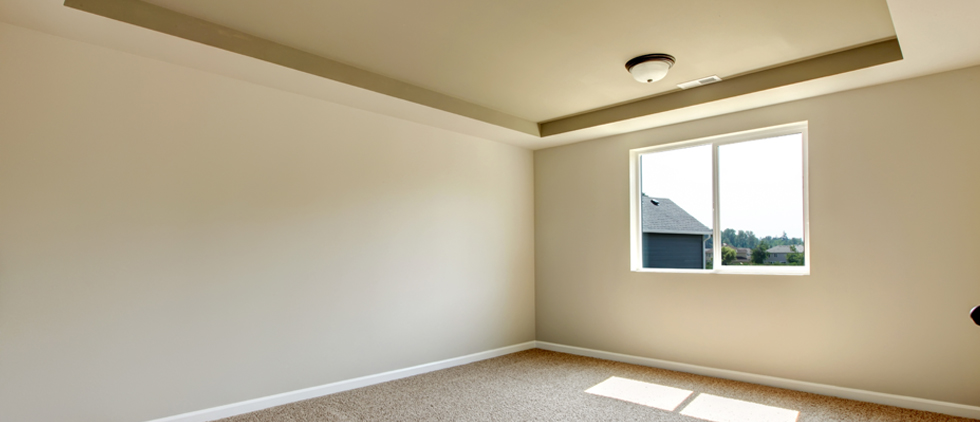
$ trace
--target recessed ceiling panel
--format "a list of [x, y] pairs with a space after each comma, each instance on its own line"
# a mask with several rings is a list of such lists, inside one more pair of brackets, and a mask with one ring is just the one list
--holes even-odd
[[[323, 0], [145, 0], [156, 5], [449, 96], [534, 122], [545, 121], [676, 90], [676, 84], [714, 74], [726, 78], [895, 36], [885, 0], [833, 0], [811, 1], [762, 0], [722, 1], [692, 0], [649, 1], [627, 0], [613, 2], [554, 0], [419, 0], [414, 2], [371, 0], [345, 1]], [[664, 80], [651, 84], [636, 83], [623, 67], [628, 58], [647, 53], [667, 53], [675, 56], [678, 62]]]

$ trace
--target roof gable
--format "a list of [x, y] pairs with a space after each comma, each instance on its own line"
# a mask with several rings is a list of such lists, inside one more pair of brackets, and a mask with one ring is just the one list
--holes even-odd
[[[641, 198], [642, 232], [647, 233], [669, 233], [688, 234], [711, 235], [712, 231], [668, 198], [651, 198], [642, 193]], [[660, 204], [653, 204], [655, 200]]]

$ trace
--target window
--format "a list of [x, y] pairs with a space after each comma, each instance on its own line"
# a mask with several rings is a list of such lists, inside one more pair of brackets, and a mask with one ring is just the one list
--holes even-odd
[[807, 122], [779, 126], [631, 150], [631, 265], [632, 271], [808, 275], [810, 261], [807, 204]]

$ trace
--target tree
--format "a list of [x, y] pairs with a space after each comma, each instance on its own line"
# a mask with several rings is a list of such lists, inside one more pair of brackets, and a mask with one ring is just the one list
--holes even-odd
[[734, 262], [735, 262], [737, 253], [736, 249], [732, 248], [728, 246], [724, 246], [722, 249], [722, 254], [723, 262], [722, 260], [723, 265], [729, 265]]
[[720, 243], [725, 244], [734, 245], [736, 234], [736, 230], [729, 228], [721, 232], [722, 242]]
[[787, 263], [790, 265], [804, 265], [804, 253], [799, 253], [794, 245], [790, 247], [792, 253], [787, 253]]
[[[755, 249], [761, 242], [765, 242], [769, 248], [776, 246], [787, 245], [798, 245], [803, 244], [803, 239], [799, 238], [790, 238], [784, 230], [781, 236], [774, 237], [770, 235], [760, 239], [754, 232], [747, 230], [737, 230], [728, 228], [721, 231], [721, 244], [726, 244], [735, 248], [742, 248]], [[714, 243], [713, 239], [706, 244], [706, 247], [713, 247]]]
[[780, 237], [767, 236], [760, 240], [767, 243], [770, 247], [784, 245], [796, 245], [803, 244], [803, 239], [799, 238], [790, 238], [786, 236], [784, 231], [784, 235]]
[[747, 231], [748, 237], [748, 243], [743, 247], [750, 248], [754, 248], [758, 245], [759, 241], [759, 240], [756, 236], [753, 231]]
[[735, 241], [732, 244], [733, 246], [738, 247], [747, 247], [748, 241], [748, 235], [745, 231], [739, 230], [736, 235]]
[[758, 244], [751, 252], [751, 261], [755, 264], [764, 264], [767, 256], [767, 252], [766, 251], [770, 248], [767, 242], [763, 241]]

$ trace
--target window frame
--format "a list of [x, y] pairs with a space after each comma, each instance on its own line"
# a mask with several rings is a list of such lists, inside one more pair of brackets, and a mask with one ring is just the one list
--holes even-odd
[[[714, 274], [792, 275], [809, 275], [811, 262], [810, 251], [808, 171], [808, 120], [780, 125], [645, 147], [630, 149], [630, 264], [632, 272], [669, 273]], [[802, 135], [802, 167], [804, 266], [722, 266], [721, 248], [712, 247], [712, 261], [719, 264], [710, 269], [690, 269], [644, 268], [642, 261], [642, 231], [640, 204], [642, 173], [641, 175], [640, 156], [644, 154], [707, 145], [712, 145], [712, 207], [713, 217], [712, 238], [714, 243], [721, 238], [719, 176], [719, 164], [718, 147], [723, 145], [765, 139], [798, 133]]]

